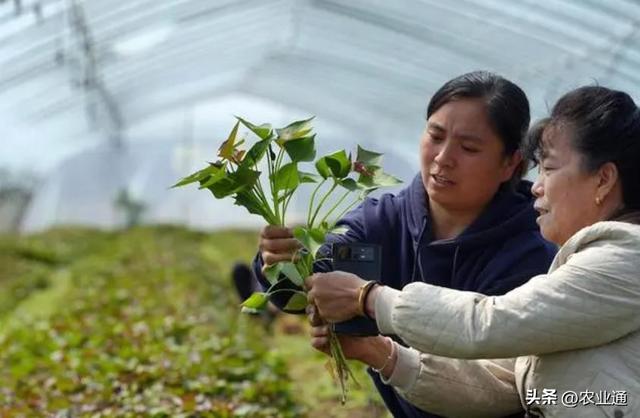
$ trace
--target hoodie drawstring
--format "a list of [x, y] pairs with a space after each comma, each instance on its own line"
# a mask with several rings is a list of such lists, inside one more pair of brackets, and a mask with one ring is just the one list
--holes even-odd
[[456, 272], [457, 261], [457, 258], [459, 253], [460, 247], [460, 245], [457, 245], [456, 248], [453, 259], [452, 273], [451, 278], [451, 282], [453, 285], [454, 281]]
[[415, 245], [414, 254], [415, 252], [413, 267], [411, 277], [411, 282], [416, 281], [416, 276], [418, 264], [419, 256], [419, 252], [422, 244], [422, 240], [426, 227], [427, 218], [424, 216], [421, 230], [419, 235], [417, 244]]

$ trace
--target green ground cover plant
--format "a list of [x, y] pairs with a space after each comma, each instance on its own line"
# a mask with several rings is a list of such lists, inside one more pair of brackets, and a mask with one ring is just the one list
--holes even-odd
[[[239, 304], [229, 284], [230, 263], [237, 258], [249, 259], [255, 247], [256, 231], [226, 231], [207, 234], [168, 226], [158, 226], [111, 232], [77, 228], [63, 228], [25, 237], [1, 236], [0, 288], [4, 296], [0, 303], [0, 417], [61, 416], [68, 417], [228, 417], [381, 416], [383, 408], [371, 398], [374, 389], [367, 387], [353, 392], [353, 403], [346, 408], [335, 408], [335, 391], [324, 374], [320, 355], [309, 355], [308, 339], [301, 319], [291, 317], [300, 329], [298, 333], [268, 332], [262, 322], [253, 317], [237, 315]], [[37, 286], [20, 287], [23, 283], [40, 282]], [[364, 372], [357, 368], [356, 373], [364, 379]]]

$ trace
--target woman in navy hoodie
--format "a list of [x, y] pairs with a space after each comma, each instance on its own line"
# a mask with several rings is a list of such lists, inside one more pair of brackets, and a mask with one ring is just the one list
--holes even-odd
[[[490, 295], [501, 295], [522, 284], [535, 275], [546, 272], [557, 249], [542, 238], [535, 221], [537, 215], [532, 206], [531, 183], [520, 179], [526, 166], [519, 149], [530, 122], [529, 105], [524, 92], [510, 81], [489, 72], [473, 72], [451, 79], [435, 93], [428, 105], [426, 127], [420, 143], [421, 171], [406, 188], [396, 195], [386, 194], [377, 199], [369, 198], [338, 222], [349, 229], [345, 235], [331, 236], [325, 248], [336, 242], [374, 243], [382, 247], [382, 276], [386, 285], [400, 290], [409, 282], [420, 281], [454, 289], [474, 291]], [[437, 417], [411, 405], [385, 384], [374, 370], [384, 368], [389, 351], [389, 342], [384, 336], [368, 337], [369, 352], [363, 353], [359, 349], [357, 359], [371, 366], [369, 370], [377, 389], [394, 417]], [[261, 231], [260, 250], [254, 262], [256, 275], [264, 286], [270, 286], [260, 272], [264, 265], [290, 259], [299, 245], [288, 228], [266, 227]], [[316, 265], [318, 271], [331, 271], [331, 265]], [[286, 305], [286, 294], [275, 304]], [[343, 349], [349, 357], [348, 338]]]

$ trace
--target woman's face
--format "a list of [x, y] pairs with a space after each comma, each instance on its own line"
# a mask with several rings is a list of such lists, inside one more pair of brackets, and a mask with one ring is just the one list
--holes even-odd
[[598, 221], [602, 215], [602, 210], [596, 202], [600, 179], [597, 173], [588, 173], [582, 166], [582, 156], [574, 148], [571, 142], [572, 129], [568, 125], [552, 126], [545, 129], [542, 140], [542, 155], [539, 168], [539, 175], [532, 188], [532, 192], [536, 198], [534, 207], [541, 215], [536, 219], [544, 238], [561, 246], [574, 234], [581, 229]]
[[510, 179], [521, 158], [519, 153], [505, 157], [503, 144], [490, 125], [485, 104], [481, 99], [461, 99], [446, 103], [429, 117], [421, 142], [421, 169], [422, 179], [428, 194], [431, 205], [435, 204], [450, 211], [479, 213], [492, 198], [502, 183]]

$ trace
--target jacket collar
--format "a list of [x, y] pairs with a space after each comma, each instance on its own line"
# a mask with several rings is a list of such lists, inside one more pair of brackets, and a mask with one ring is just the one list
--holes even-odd
[[635, 224], [640, 224], [640, 210], [626, 210], [628, 211], [623, 211], [612, 217], [611, 221], [625, 222]]
[[[458, 245], [462, 243], [474, 245], [481, 245], [486, 242], [504, 238], [509, 235], [513, 235], [524, 230], [537, 230], [538, 226], [535, 221], [536, 213], [532, 205], [533, 198], [530, 192], [531, 183], [523, 179], [515, 189], [504, 188], [499, 190], [491, 201], [475, 221], [464, 230], [458, 237], [448, 240], [438, 241], [439, 245], [453, 244]], [[428, 209], [428, 196], [419, 172], [408, 187], [408, 205], [406, 215], [409, 229], [415, 243], [420, 243], [425, 237], [430, 235], [430, 223]]]

